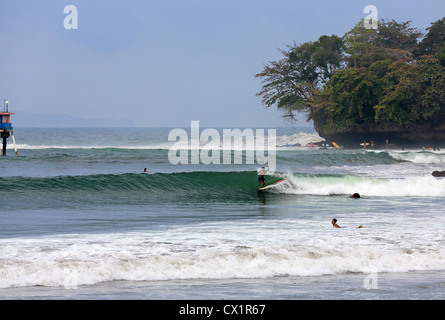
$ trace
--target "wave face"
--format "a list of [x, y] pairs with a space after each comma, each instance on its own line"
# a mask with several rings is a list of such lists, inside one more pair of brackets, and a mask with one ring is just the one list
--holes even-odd
[[18, 177], [0, 178], [0, 188], [13, 191], [17, 190], [26, 191], [44, 191], [49, 193], [53, 192], [74, 191], [110, 191], [131, 192], [135, 191], [148, 192], [163, 192], [184, 190], [184, 192], [200, 192], [204, 189], [213, 193], [217, 192], [222, 193], [226, 193], [232, 191], [235, 193], [242, 191], [247, 192], [255, 190], [255, 176], [255, 172], [198, 172], [160, 173], [151, 174], [147, 173], [133, 174], [104, 174], [81, 176], [65, 176], [32, 178], [26, 177]]
[[[0, 189], [4, 190], [2, 194], [5, 198], [15, 199], [15, 201], [3, 204], [8, 208], [13, 208], [16, 201], [21, 201], [25, 207], [42, 206], [50, 207], [68, 205], [79, 203], [83, 206], [113, 203], [121, 205], [138, 203], [143, 204], [167, 204], [228, 201], [254, 201], [257, 195], [258, 179], [254, 172], [197, 172], [162, 173], [148, 174], [144, 173], [134, 174], [107, 174], [79, 176], [35, 177], [16, 177], [0, 178]], [[268, 181], [279, 181], [276, 177], [271, 177]]]
[[[254, 171], [226, 172], [196, 171], [192, 172], [164, 173], [144, 174], [106, 174], [79, 176], [34, 177], [14, 177], [0, 178], [0, 186], [4, 196], [19, 199], [23, 195], [31, 205], [36, 198], [41, 204], [46, 198], [49, 203], [55, 199], [64, 202], [78, 201], [95, 203], [106, 199], [119, 201], [123, 204], [136, 201], [140, 199], [141, 203], [175, 203], [182, 201], [186, 203], [203, 201], [208, 202], [226, 201], [230, 199], [234, 201], [255, 201], [258, 196], [258, 180]], [[268, 184], [286, 178], [286, 182], [270, 189], [268, 193], [279, 194], [312, 195], [348, 195], [357, 192], [364, 196], [373, 197], [445, 197], [445, 179], [437, 179], [431, 176], [412, 177], [391, 179], [346, 175], [290, 173], [277, 173], [266, 178]]]

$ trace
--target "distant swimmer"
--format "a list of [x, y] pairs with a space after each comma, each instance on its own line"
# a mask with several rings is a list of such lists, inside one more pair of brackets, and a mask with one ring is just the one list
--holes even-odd
[[337, 219], [332, 219], [331, 222], [333, 227], [336, 228], [343, 228], [337, 224]]
[[358, 193], [353, 193], [355, 194], [351, 194], [350, 197], [351, 198], [361, 198], [360, 194]]
[[[344, 228], [346, 227], [342, 227], [337, 224], [337, 218], [336, 220], [335, 218], [331, 220], [331, 223], [334, 228]], [[361, 225], [356, 228], [363, 228], [363, 225]]]
[[147, 168], [144, 168], [143, 172], [146, 173], [150, 172], [148, 171]]
[[264, 177], [267, 172], [269, 169], [269, 167], [268, 166], [266, 170], [265, 167], [261, 167], [261, 170], [255, 174], [260, 176], [259, 177], [258, 182], [259, 180], [258, 187], [259, 188], [261, 187], [261, 183], [263, 183], [263, 187], [265, 187], [266, 181]]

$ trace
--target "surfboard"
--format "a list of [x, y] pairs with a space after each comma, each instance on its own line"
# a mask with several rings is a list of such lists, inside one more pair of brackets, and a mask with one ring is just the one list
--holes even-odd
[[317, 145], [312, 143], [308, 143], [307, 145], [306, 143], [306, 147], [309, 147], [314, 148], [319, 146]]
[[266, 186], [258, 189], [259, 190], [264, 190], [269, 188], [274, 187], [279, 184], [280, 184], [286, 180], [287, 179], [283, 179], [281, 180]]
[[332, 141], [332, 145], [338, 149], [340, 149], [340, 148], [337, 143], [333, 142]]

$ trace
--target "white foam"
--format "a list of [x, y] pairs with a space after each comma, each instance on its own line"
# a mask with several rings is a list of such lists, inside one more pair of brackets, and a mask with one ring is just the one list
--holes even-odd
[[445, 180], [441, 179], [437, 179], [430, 175], [426, 176], [419, 176], [396, 179], [390, 179], [354, 176], [300, 176], [288, 175], [288, 184], [281, 187], [278, 192], [297, 194], [328, 195], [334, 195], [358, 193], [368, 196], [389, 197], [445, 197]]
[[58, 286], [73, 287], [107, 281], [122, 280], [138, 281], [149, 280], [194, 279], [258, 278], [290, 275], [313, 276], [351, 272], [403, 272], [409, 270], [445, 270], [445, 257], [444, 240], [440, 229], [419, 233], [404, 232], [403, 237], [393, 230], [378, 229], [323, 229], [317, 223], [292, 220], [276, 221], [270, 220], [268, 229], [260, 222], [242, 222], [204, 223], [199, 225], [178, 227], [162, 232], [56, 236], [38, 238], [0, 240], [0, 288], [31, 286]]
[[366, 152], [373, 153], [387, 153], [389, 156], [398, 161], [410, 162], [416, 164], [440, 164], [445, 163], [445, 151], [432, 151], [402, 150], [389, 150], [391, 151], [383, 150], [365, 150]]
[[299, 132], [301, 133], [290, 135], [291, 136], [285, 135], [281, 136], [277, 136], [277, 146], [280, 147], [284, 147], [301, 146], [303, 147], [310, 143], [316, 143], [324, 141], [324, 139], [320, 137], [317, 133], [309, 133]]
[[399, 152], [391, 151], [387, 153], [393, 158], [400, 161], [405, 161], [414, 163], [419, 164], [438, 164], [445, 163], [445, 154], [437, 152]]

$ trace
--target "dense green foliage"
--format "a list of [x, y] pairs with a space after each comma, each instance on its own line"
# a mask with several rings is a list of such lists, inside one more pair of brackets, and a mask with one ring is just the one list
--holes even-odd
[[351, 129], [360, 126], [378, 125], [382, 127], [398, 126], [406, 128], [412, 125], [428, 123], [434, 125], [445, 121], [445, 17], [431, 24], [424, 36], [415, 28], [411, 27], [411, 22], [381, 21], [377, 30], [365, 28], [361, 21], [341, 38], [335, 35], [329, 36], [323, 35], [317, 41], [291, 45], [281, 51], [284, 57], [280, 60], [271, 62], [255, 77], [262, 78], [263, 89], [258, 93], [266, 107], [274, 106], [283, 111], [285, 117], [295, 120], [295, 112], [304, 112], [325, 130]]

